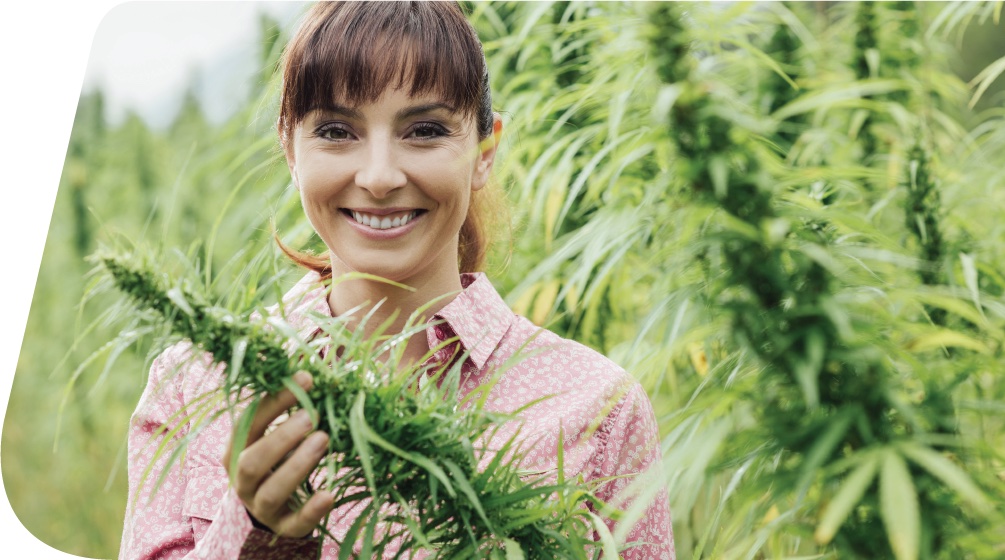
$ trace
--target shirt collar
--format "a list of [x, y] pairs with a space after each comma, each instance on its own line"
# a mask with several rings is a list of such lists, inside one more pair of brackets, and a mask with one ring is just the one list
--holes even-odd
[[[426, 331], [429, 347], [433, 348], [450, 338], [456, 336], [462, 347], [477, 368], [482, 369], [513, 323], [515, 316], [484, 273], [464, 273], [460, 278], [463, 290], [434, 316]], [[304, 340], [308, 338], [319, 329], [311, 319], [311, 315], [332, 316], [327, 299], [328, 287], [321, 283], [318, 273], [311, 272], [298, 282], [284, 298], [286, 320]]]
[[452, 336], [456, 336], [471, 360], [478, 369], [482, 369], [509, 329], [514, 319], [514, 315], [484, 273], [467, 273], [461, 275], [462, 291], [435, 315], [426, 336], [431, 349]]

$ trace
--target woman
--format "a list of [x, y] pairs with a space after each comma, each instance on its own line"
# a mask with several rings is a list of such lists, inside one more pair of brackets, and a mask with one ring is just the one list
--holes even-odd
[[[307, 337], [318, 328], [309, 318], [312, 312], [337, 317], [384, 300], [365, 328], [391, 318], [399, 331], [413, 311], [427, 304], [428, 330], [408, 340], [403, 359], [415, 363], [446, 341], [451, 341], [430, 359], [445, 363], [463, 354], [462, 393], [474, 390], [519, 350], [529, 351], [523, 361], [505, 370], [490, 392], [486, 408], [510, 412], [546, 395], [557, 395], [521, 412], [521, 436], [535, 443], [523, 465], [542, 470], [557, 468], [556, 448], [563, 435], [565, 473], [595, 480], [616, 477], [600, 486], [597, 496], [625, 508], [633, 503], [626, 489], [633, 475], [661, 468], [655, 419], [644, 391], [619, 367], [590, 349], [542, 330], [510, 311], [484, 275], [477, 272], [486, 252], [480, 201], [489, 179], [502, 121], [492, 112], [488, 76], [479, 40], [456, 4], [436, 2], [336, 3], [315, 4], [284, 52], [282, 98], [277, 129], [295, 187], [300, 193], [306, 215], [329, 251], [322, 259], [286, 251], [311, 271], [285, 298], [286, 320]], [[351, 507], [332, 510], [332, 493], [319, 491], [299, 509], [289, 507], [289, 497], [325, 454], [327, 437], [303, 412], [282, 419], [296, 399], [287, 391], [265, 399], [256, 410], [246, 448], [237, 459], [234, 488], [228, 488], [230, 420], [224, 415], [192, 438], [183, 462], [174, 463], [155, 495], [146, 484], [127, 512], [120, 558], [315, 558], [318, 526], [328, 517], [328, 531], [340, 541], [356, 517]], [[154, 453], [162, 437], [185, 437], [187, 425], [170, 435], [158, 428], [175, 425], [178, 413], [221, 382], [220, 370], [186, 344], [174, 346], [155, 360], [146, 389], [131, 422], [129, 462], [130, 497], [146, 473], [162, 471], [167, 458]], [[660, 491], [628, 534], [625, 559], [674, 558], [667, 494]], [[384, 282], [356, 279], [340, 282], [327, 292], [321, 281], [358, 270], [413, 287], [409, 292]], [[338, 558], [337, 542], [324, 540], [324, 558]], [[298, 374], [297, 383], [309, 388], [309, 376]]]

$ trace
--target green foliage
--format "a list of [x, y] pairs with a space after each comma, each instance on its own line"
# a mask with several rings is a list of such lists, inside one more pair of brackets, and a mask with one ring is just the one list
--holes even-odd
[[[830, 554], [836, 557], [995, 557], [993, 527], [1001, 525], [1001, 512], [969, 508], [960, 487], [903, 457], [902, 445], [918, 445], [930, 457], [954, 457], [970, 490], [1001, 497], [1000, 455], [989, 455], [973, 421], [1000, 426], [1000, 417], [972, 415], [955, 404], [1000, 363], [1003, 319], [1001, 303], [984, 292], [999, 251], [989, 237], [978, 250], [959, 206], [976, 209], [966, 196], [985, 198], [979, 213], [991, 220], [1001, 195], [979, 194], [964, 184], [1001, 182], [971, 166], [975, 156], [1001, 158], [1001, 144], [978, 140], [1001, 116], [974, 117], [961, 112], [969, 97], [961, 80], [948, 72], [948, 45], [932, 39], [928, 26], [959, 25], [983, 5], [929, 10], [919, 4], [839, 4], [825, 10], [797, 4], [761, 6], [663, 3], [655, 5], [541, 5], [482, 9], [492, 62], [506, 74], [498, 95], [502, 108], [517, 107], [506, 127], [514, 145], [504, 158], [520, 218], [532, 234], [516, 242], [548, 255], [534, 264], [511, 257], [520, 274], [509, 299], [517, 310], [615, 356], [649, 386], [658, 410], [663, 412], [664, 447], [679, 554], [685, 557], [738, 557]], [[576, 45], [573, 31], [589, 38], [584, 56], [593, 60], [576, 85], [525, 80], [526, 74], [561, 75], [560, 54]], [[576, 9], [587, 11], [572, 27], [553, 23]], [[586, 221], [573, 220], [562, 208], [569, 200]], [[891, 518], [913, 502], [915, 514]]]
[[[497, 246], [489, 272], [514, 309], [617, 360], [646, 386], [659, 418], [679, 558], [1000, 558], [1005, 494], [1005, 384], [999, 374], [1005, 349], [1005, 184], [1005, 113], [1000, 109], [1002, 3], [723, 3], [475, 2], [468, 11], [482, 38], [505, 128], [494, 175], [511, 200], [514, 238]], [[200, 292], [221, 294], [219, 307], [248, 310], [256, 302], [275, 302], [297, 275], [275, 257], [270, 220], [288, 245], [321, 249], [300, 211], [274, 138], [275, 60], [284, 38], [263, 20], [263, 79], [253, 99], [224, 124], [207, 123], [192, 106], [170, 131], [152, 131], [136, 118], [112, 127], [100, 119], [101, 94], [81, 98], [8, 416], [3, 447], [25, 460], [3, 462], [10, 502], [29, 528], [57, 547], [89, 555], [114, 556], [125, 501], [121, 441], [147, 367], [149, 331], [138, 330], [139, 347], [103, 346], [118, 357], [113, 368], [77, 366], [115, 335], [99, 312], [110, 303], [101, 295], [70, 313], [84, 289], [82, 257], [116, 230], [178, 250], [198, 271], [171, 264], [173, 275], [202, 279]], [[74, 461], [52, 461], [53, 428], [48, 421], [65, 395], [51, 389], [72, 375], [58, 451]], [[93, 466], [83, 475], [58, 470], [58, 462]], [[58, 494], [43, 481], [66, 480]], [[108, 479], [107, 495], [90, 481]], [[71, 500], [87, 504], [87, 516]]]
[[[250, 319], [208, 303], [208, 298], [181, 282], [161, 281], [139, 255], [105, 255], [99, 260], [116, 288], [128, 295], [138, 310], [121, 312], [122, 317], [155, 311], [155, 321], [167, 322], [174, 337], [190, 341], [226, 368], [222, 390], [230, 411], [239, 406], [256, 407], [257, 399], [290, 387], [297, 392], [301, 407], [311, 412], [319, 427], [329, 433], [328, 454], [321, 464], [329, 475], [313, 485], [334, 492], [336, 506], [366, 504], [340, 545], [346, 551], [359, 541], [366, 557], [383, 557], [384, 548], [400, 537], [400, 550], [427, 549], [438, 559], [484, 557], [505, 553], [526, 558], [589, 558], [592, 545], [587, 509], [576, 507], [582, 503], [602, 505], [585, 487], [566, 480], [548, 481], [545, 475], [528, 476], [517, 468], [525, 453], [513, 435], [501, 443], [492, 439], [497, 428], [513, 417], [486, 411], [480, 405], [491, 386], [460, 398], [460, 359], [442, 367], [402, 365], [403, 340], [426, 329], [418, 309], [400, 333], [386, 333], [387, 322], [365, 338], [366, 324], [375, 309], [368, 312], [354, 330], [345, 328], [345, 315], [320, 325], [327, 336], [308, 341], [298, 339], [282, 316], [260, 314]], [[310, 373], [315, 383], [309, 392], [297, 391], [291, 377], [300, 370]], [[315, 488], [307, 481], [296, 499], [305, 503]], [[403, 531], [374, 530], [385, 522], [400, 522]], [[235, 462], [246, 443], [237, 437], [232, 452]], [[320, 360], [320, 348], [340, 348]], [[197, 431], [206, 424], [197, 418], [190, 430]], [[176, 459], [182, 447], [170, 450]], [[488, 459], [486, 468], [478, 468], [483, 459]], [[246, 403], [239, 395], [253, 395]], [[420, 383], [429, 376], [437, 382]]]

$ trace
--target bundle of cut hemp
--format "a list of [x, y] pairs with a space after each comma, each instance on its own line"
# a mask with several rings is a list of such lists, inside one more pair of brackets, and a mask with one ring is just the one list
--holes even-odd
[[[382, 557], [387, 546], [397, 538], [400, 557], [421, 549], [436, 559], [501, 558], [617, 558], [613, 540], [601, 518], [584, 507], [588, 503], [603, 507], [583, 482], [565, 479], [559, 445], [557, 478], [523, 472], [518, 465], [525, 454], [515, 435], [486, 449], [501, 423], [514, 418], [481, 408], [488, 391], [459, 398], [459, 361], [437, 373], [439, 383], [417, 383], [419, 377], [429, 375], [428, 366], [399, 369], [393, 356], [403, 339], [426, 326], [410, 324], [402, 333], [384, 337], [382, 327], [368, 338], [339, 324], [320, 325], [341, 351], [322, 359], [315, 347], [289, 338], [293, 335], [261, 317], [243, 317], [208, 303], [210, 299], [179, 283], [167, 289], [149, 267], [135, 265], [138, 259], [122, 256], [102, 256], [100, 260], [116, 287], [130, 297], [135, 310], [167, 323], [175, 338], [187, 339], [211, 357], [213, 362], [226, 365], [223, 385], [229, 406], [236, 406], [235, 394], [254, 395], [246, 406], [255, 407], [260, 397], [288, 389], [298, 396], [299, 406], [317, 415], [319, 428], [329, 432], [329, 449], [319, 468], [327, 475], [316, 479], [314, 485], [336, 493], [336, 507], [354, 503], [366, 503], [339, 546], [347, 558], [356, 544], [362, 558]], [[314, 387], [306, 393], [291, 378], [302, 369], [313, 375]], [[244, 414], [234, 433], [247, 435], [252, 414]], [[313, 492], [312, 483], [305, 480], [297, 500], [301, 504]], [[237, 456], [243, 443], [237, 436], [233, 456]], [[589, 537], [595, 529], [601, 535], [600, 544]], [[321, 532], [334, 539], [323, 526]]]

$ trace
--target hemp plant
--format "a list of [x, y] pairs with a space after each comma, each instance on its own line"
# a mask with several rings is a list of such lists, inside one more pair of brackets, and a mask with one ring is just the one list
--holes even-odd
[[[459, 390], [461, 355], [445, 366], [401, 366], [400, 358], [407, 338], [429, 326], [417, 321], [421, 308], [409, 319], [402, 333], [386, 334], [388, 320], [367, 337], [363, 328], [347, 329], [343, 319], [314, 317], [323, 334], [312, 340], [300, 340], [282, 317], [262, 313], [245, 316], [210, 304], [210, 298], [185, 283], [160, 277], [137, 257], [105, 255], [99, 258], [109, 280], [130, 299], [138, 316], [167, 325], [175, 338], [188, 339], [217, 364], [223, 364], [223, 414], [244, 406], [247, 412], [235, 426], [233, 457], [237, 457], [246, 440], [253, 411], [261, 397], [289, 388], [329, 435], [328, 453], [314, 475], [303, 483], [296, 500], [302, 504], [316, 488], [335, 492], [335, 508], [361, 503], [361, 511], [341, 543], [340, 557], [349, 557], [354, 545], [361, 547], [360, 558], [380, 557], [389, 544], [397, 539], [401, 555], [422, 549], [435, 558], [566, 558], [617, 557], [613, 541], [602, 519], [584, 506], [605, 507], [582, 481], [564, 478], [561, 447], [557, 475], [522, 471], [519, 463], [525, 452], [516, 436], [499, 437], [501, 425], [515, 417], [483, 409], [490, 385], [462, 397]], [[315, 382], [308, 392], [291, 380], [297, 370], [311, 373]], [[603, 537], [597, 545], [589, 536], [594, 529]], [[340, 350], [321, 357], [322, 347]], [[373, 309], [361, 318], [362, 326], [372, 317]]]
[[[854, 36], [855, 57], [854, 66], [857, 79], [862, 80], [877, 77], [880, 69], [879, 28], [879, 17], [877, 4], [872, 2], [863, 2], [857, 5], [855, 21], [857, 32]], [[863, 154], [863, 159], [868, 159], [874, 156], [878, 148], [879, 143], [871, 126], [873, 117], [870, 113], [865, 112], [859, 133], [862, 144]]]
[[[914, 146], [909, 154], [904, 185], [907, 193], [904, 203], [906, 228], [917, 240], [919, 253], [925, 264], [919, 271], [919, 278], [926, 285], [940, 285], [942, 260], [945, 252], [940, 212], [941, 208], [938, 186], [930, 168], [929, 154], [919, 143]], [[945, 310], [933, 307], [930, 311], [933, 322], [940, 325], [944, 324], [946, 319]]]
[[[777, 511], [764, 519], [806, 520], [817, 544], [842, 556], [905, 559], [949, 557], [957, 553], [954, 537], [967, 532], [967, 520], [994, 514], [994, 506], [969, 474], [941, 451], [947, 447], [963, 447], [958, 435], [933, 427], [948, 411], [937, 385], [924, 386], [924, 365], [885, 339], [875, 319], [838, 296], [857, 281], [834, 247], [841, 214], [796, 191], [779, 188], [787, 169], [760, 139], [771, 135], [771, 125], [719, 89], [701, 72], [715, 66], [707, 55], [699, 66], [687, 48], [690, 36], [677, 4], [665, 3], [651, 9], [648, 37], [653, 64], [671, 100], [663, 114], [666, 136], [678, 158], [672, 172], [708, 218], [703, 239], [709, 301], [729, 319], [734, 344], [757, 361], [749, 401], [755, 416], [736, 438], [745, 444], [722, 459], [725, 464], [744, 464], [733, 484], [748, 471], [748, 484], [772, 501]], [[805, 101], [799, 97], [773, 115], [797, 115]], [[911, 385], [921, 384], [925, 398], [911, 397]], [[764, 542], [751, 538], [750, 557]]]

